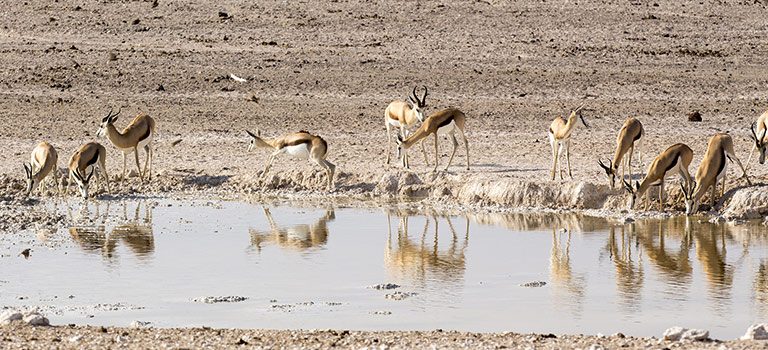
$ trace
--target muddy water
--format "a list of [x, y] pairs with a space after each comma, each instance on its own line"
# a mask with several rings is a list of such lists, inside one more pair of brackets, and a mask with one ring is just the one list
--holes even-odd
[[[197, 326], [267, 328], [412, 329], [452, 329], [478, 331], [497, 331], [658, 335], [666, 328], [676, 325], [709, 329], [714, 337], [734, 338], [754, 322], [768, 317], [768, 242], [764, 226], [701, 223], [696, 219], [646, 220], [625, 225], [573, 214], [547, 215], [500, 214], [451, 216], [432, 211], [422, 211], [276, 207], [230, 202], [148, 200], [123, 202], [60, 203], [50, 208], [67, 217], [68, 227], [38, 229], [0, 237], [0, 306], [39, 306], [55, 323], [127, 325], [136, 320], [152, 322], [156, 326]], [[246, 296], [244, 301], [205, 303], [203, 297]], [[387, 291], [368, 288], [381, 283], [395, 283], [401, 287]], [[18, 255], [23, 248], [33, 248], [29, 259]], [[541, 287], [520, 286], [533, 281], [547, 282]]]

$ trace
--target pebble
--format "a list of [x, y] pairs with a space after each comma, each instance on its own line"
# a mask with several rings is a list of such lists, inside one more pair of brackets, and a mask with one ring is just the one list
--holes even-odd
[[152, 322], [135, 320], [130, 323], [130, 328], [152, 328], [153, 326]]
[[195, 302], [199, 302], [211, 304], [216, 303], [223, 303], [240, 302], [244, 301], [248, 299], [247, 297], [239, 296], [210, 296], [206, 297], [196, 298], [192, 300]]
[[525, 283], [519, 285], [522, 287], [530, 287], [528, 288], [542, 287], [546, 285], [547, 283], [543, 281], [531, 281], [533, 282], [529, 282]]
[[667, 329], [663, 334], [663, 340], [674, 341], [688, 340], [699, 341], [703, 341], [709, 339], [709, 333], [707, 330], [695, 329], [689, 329], [677, 326]]
[[367, 287], [371, 289], [382, 290], [389, 290], [399, 288], [402, 286], [396, 284], [390, 283], [385, 283], [383, 284], [379, 284]]
[[744, 336], [741, 337], [742, 340], [768, 340], [768, 324], [752, 324], [747, 330]]
[[387, 299], [396, 300], [402, 300], [418, 295], [418, 293], [412, 292], [396, 292], [389, 294], [385, 295], [386, 300]]

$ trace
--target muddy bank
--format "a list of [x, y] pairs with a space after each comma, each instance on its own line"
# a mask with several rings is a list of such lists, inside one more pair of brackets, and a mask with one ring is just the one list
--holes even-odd
[[[683, 215], [685, 210], [680, 188], [667, 185], [663, 212], [658, 211], [657, 189], [653, 188], [647, 193], [650, 198], [647, 211], [643, 202], [639, 202], [634, 210], [628, 210], [628, 196], [622, 189], [611, 189], [608, 185], [584, 181], [544, 181], [513, 179], [488, 179], [470, 174], [388, 171], [382, 175], [368, 174], [363, 175], [341, 172], [336, 177], [336, 189], [331, 192], [321, 190], [325, 184], [325, 173], [287, 170], [261, 177], [260, 172], [243, 176], [216, 176], [203, 173], [163, 172], [157, 175], [151, 183], [141, 183], [135, 178], [129, 178], [123, 186], [117, 177], [113, 176], [110, 193], [98, 192], [96, 198], [108, 200], [138, 196], [211, 198], [304, 201], [319, 203], [329, 200], [364, 207], [384, 205], [399, 202], [428, 205], [459, 210], [521, 212], [563, 210], [584, 212], [590, 215], [616, 218]], [[0, 222], [0, 231], [11, 231], [56, 224], [66, 219], [45, 208], [63, 197], [52, 189], [43, 195], [25, 196], [23, 179], [0, 174], [0, 186], [5, 188], [4, 195], [0, 196], [0, 210], [6, 218]], [[718, 198], [714, 208], [710, 208], [708, 195], [704, 197], [699, 214], [729, 220], [762, 219], [768, 215], [768, 187], [761, 184], [749, 187], [739, 186], [739, 181], [731, 181], [723, 198]], [[78, 198], [73, 187], [68, 196]]]

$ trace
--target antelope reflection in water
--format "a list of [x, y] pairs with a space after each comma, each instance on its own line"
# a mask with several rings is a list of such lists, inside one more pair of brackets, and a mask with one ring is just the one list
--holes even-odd
[[89, 205], [86, 201], [74, 218], [68, 207], [68, 213], [71, 221], [75, 224], [69, 228], [69, 233], [85, 252], [100, 252], [106, 259], [113, 260], [116, 256], [116, 249], [120, 240], [131, 250], [136, 257], [143, 259], [151, 256], [154, 251], [154, 238], [152, 224], [152, 206], [145, 204], [143, 218], [141, 212], [142, 201], [137, 203], [132, 218], [128, 218], [128, 203], [122, 202], [122, 216], [117, 219], [118, 223], [107, 235], [106, 230], [109, 217], [110, 203], [105, 204], [105, 211], [101, 214], [101, 203], [95, 202], [95, 213], [91, 214]]
[[284, 248], [292, 249], [301, 251], [309, 249], [322, 247], [327, 243], [329, 231], [327, 224], [335, 220], [335, 211], [332, 209], [326, 209], [325, 214], [321, 217], [311, 224], [300, 224], [284, 228], [279, 227], [275, 221], [269, 209], [264, 206], [263, 211], [269, 225], [269, 231], [267, 232], [254, 229], [249, 229], [251, 245], [261, 252], [263, 243], [272, 243]]
[[609, 238], [605, 249], [608, 252], [616, 270], [615, 280], [619, 293], [621, 299], [620, 304], [624, 307], [631, 310], [639, 311], [639, 306], [640, 294], [642, 290], [644, 279], [644, 273], [641, 257], [633, 257], [633, 246], [638, 250], [638, 242], [632, 239], [636, 237], [631, 230], [625, 230], [624, 226], [619, 227], [619, 234], [617, 235], [617, 227], [611, 226], [609, 230]]
[[[390, 277], [397, 281], [408, 281], [422, 286], [431, 281], [436, 281], [442, 286], [450, 285], [459, 286], [463, 280], [466, 267], [465, 252], [468, 246], [469, 236], [469, 219], [465, 218], [466, 224], [465, 233], [463, 239], [459, 237], [449, 216], [440, 216], [429, 213], [421, 215], [414, 211], [400, 210], [387, 210], [388, 228], [388, 239], [385, 248], [385, 265]], [[411, 237], [409, 231], [409, 220], [411, 216], [423, 216], [424, 224], [421, 234]], [[440, 249], [440, 238], [439, 219], [444, 219], [447, 224], [450, 234], [447, 247]], [[392, 237], [391, 218], [392, 213], [398, 217], [398, 223], [396, 239]], [[433, 237], [427, 237], [431, 218], [434, 222], [434, 233]]]
[[559, 230], [552, 227], [552, 246], [550, 254], [550, 279], [553, 284], [553, 290], [555, 303], [561, 303], [573, 309], [573, 314], [580, 315], [583, 308], [583, 300], [585, 296], [586, 279], [583, 273], [575, 273], [572, 269], [570, 257], [570, 251], [572, 234], [570, 226]]

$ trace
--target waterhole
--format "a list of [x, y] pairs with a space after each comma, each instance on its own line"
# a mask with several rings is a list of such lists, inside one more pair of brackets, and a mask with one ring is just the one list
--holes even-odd
[[[450, 214], [430, 209], [309, 208], [221, 201], [150, 200], [57, 203], [49, 208], [66, 218], [64, 227], [42, 227], [0, 236], [0, 306], [39, 308], [56, 324], [85, 324], [127, 326], [134, 321], [148, 322], [157, 327], [183, 327], [196, 326], [281, 329], [450, 330], [625, 334], [652, 336], [674, 325], [708, 329], [715, 338], [736, 338], [752, 323], [768, 317], [768, 244], [764, 226], [756, 224], [714, 224], [695, 218], [640, 220], [628, 224], [574, 214]], [[28, 258], [21, 251], [31, 248]]]

